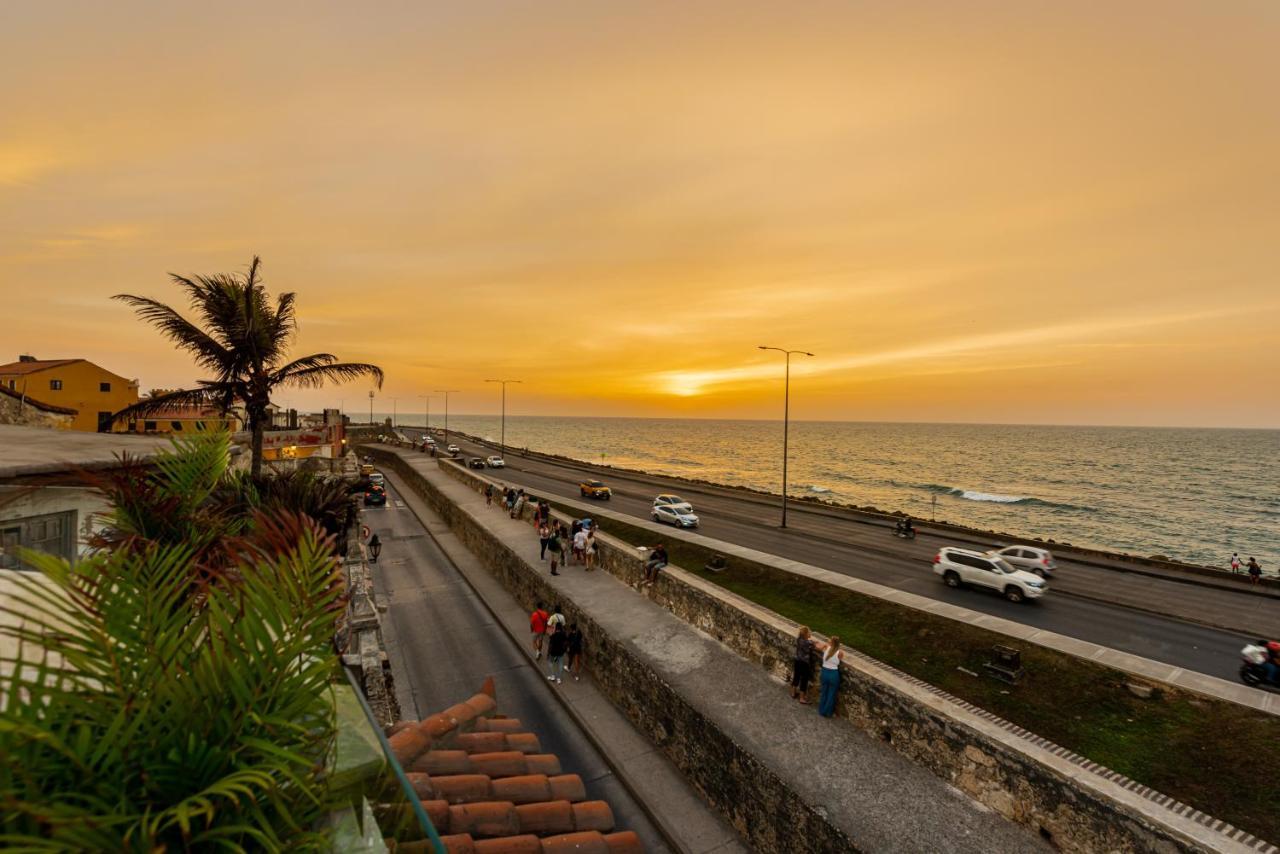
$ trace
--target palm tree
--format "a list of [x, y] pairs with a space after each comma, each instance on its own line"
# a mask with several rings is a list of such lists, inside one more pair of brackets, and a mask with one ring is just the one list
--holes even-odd
[[329, 353], [316, 353], [286, 362], [288, 347], [296, 330], [295, 293], [283, 293], [272, 303], [259, 278], [260, 259], [255, 255], [246, 275], [222, 274], [189, 278], [171, 274], [172, 281], [185, 291], [201, 325], [188, 320], [170, 306], [149, 298], [122, 293], [114, 297], [134, 307], [139, 317], [152, 324], [180, 348], [190, 352], [199, 366], [211, 372], [214, 378], [198, 381], [198, 387], [153, 396], [116, 413], [115, 418], [144, 416], [174, 406], [214, 406], [225, 415], [239, 400], [243, 403], [252, 440], [252, 475], [256, 477], [261, 473], [263, 441], [272, 391], [279, 386], [318, 387], [329, 381], [347, 381], [369, 375], [380, 388], [384, 372], [374, 364], [341, 362]]

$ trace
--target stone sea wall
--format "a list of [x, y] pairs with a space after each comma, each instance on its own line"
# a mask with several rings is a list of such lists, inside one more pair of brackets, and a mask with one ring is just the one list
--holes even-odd
[[[857, 653], [844, 667], [838, 714], [1009, 819], [1035, 828], [1055, 845], [1066, 851], [1223, 851], [1210, 829], [1162, 806], [1148, 793], [1129, 787], [1130, 781], [1056, 752], [1055, 746]], [[559, 597], [571, 618], [589, 626], [595, 641], [593, 677], [614, 703], [677, 764], [699, 791], [760, 850], [813, 851], [850, 850], [848, 841], [769, 770], [753, 760], [749, 746], [740, 747], [675, 692], [562, 594], [554, 593], [538, 573], [489, 534], [483, 523], [445, 498], [396, 455], [372, 449], [375, 458], [397, 471], [436, 509], [455, 532], [523, 604]], [[781, 678], [786, 678], [796, 626], [783, 618], [689, 573], [665, 573], [648, 594], [670, 611]], [[601, 567], [628, 584], [637, 583], [644, 569], [635, 549], [604, 536], [598, 538]], [[481, 489], [486, 480], [459, 466], [445, 463], [440, 468], [471, 488]], [[776, 803], [775, 816], [738, 814], [743, 803]]]

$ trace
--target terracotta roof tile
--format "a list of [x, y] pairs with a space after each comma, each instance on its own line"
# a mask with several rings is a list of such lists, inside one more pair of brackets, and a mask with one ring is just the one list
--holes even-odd
[[[558, 756], [542, 753], [536, 734], [524, 732], [520, 720], [497, 715], [493, 682], [490, 678], [475, 696], [421, 721], [400, 721], [387, 729], [394, 754], [406, 769], [409, 782], [451, 854], [640, 854], [644, 849], [636, 833], [629, 831], [616, 832], [613, 812], [605, 801], [586, 801], [586, 789], [579, 775], [563, 773]], [[396, 854], [412, 854], [433, 850], [425, 840], [395, 843]]]

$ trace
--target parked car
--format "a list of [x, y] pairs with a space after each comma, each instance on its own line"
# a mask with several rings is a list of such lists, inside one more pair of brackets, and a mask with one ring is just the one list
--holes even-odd
[[611, 489], [601, 481], [597, 480], [585, 480], [580, 483], [580, 492], [582, 497], [606, 500], [610, 500], [611, 496]]
[[654, 505], [651, 514], [653, 521], [672, 525], [682, 528], [697, 528], [699, 523], [698, 517], [692, 513], [691, 509], [687, 509], [678, 505]]
[[387, 500], [385, 489], [376, 485], [372, 485], [365, 491], [363, 500], [364, 506], [385, 506]]
[[501, 468], [505, 467], [505, 462], [502, 457], [495, 455], [490, 455], [485, 461], [488, 467], [493, 468]]
[[447, 447], [447, 452], [454, 454], [459, 453], [461, 449], [458, 445], [450, 443]]
[[933, 562], [933, 569], [950, 587], [957, 588], [967, 585], [989, 588], [1001, 593], [1008, 600], [1015, 603], [1043, 596], [1047, 591], [1047, 582], [1034, 574], [1017, 568], [1003, 559], [989, 554], [959, 548], [945, 547], [940, 549]]
[[484, 469], [486, 464], [484, 459], [477, 457], [473, 457], [468, 460], [468, 468], [477, 469]]
[[1056, 568], [1056, 563], [1052, 554], [1049, 550], [1043, 548], [1023, 545], [1016, 545], [988, 552], [989, 555], [999, 557], [1017, 568], [1045, 577], [1052, 575]]
[[677, 508], [692, 514], [693, 509], [691, 504], [678, 496], [673, 494], [658, 494], [652, 503], [655, 508], [662, 507], [670, 507]]

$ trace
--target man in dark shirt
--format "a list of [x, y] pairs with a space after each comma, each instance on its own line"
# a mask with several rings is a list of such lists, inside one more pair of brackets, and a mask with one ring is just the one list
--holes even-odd
[[664, 543], [659, 543], [653, 549], [646, 564], [643, 584], [651, 585], [655, 583], [659, 571], [667, 565], [668, 561], [668, 556]]

